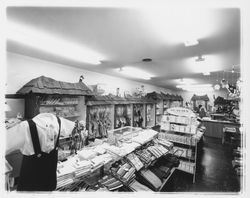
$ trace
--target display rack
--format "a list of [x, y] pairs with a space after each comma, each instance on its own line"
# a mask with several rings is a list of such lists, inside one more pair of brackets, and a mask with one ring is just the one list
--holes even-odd
[[174, 143], [174, 150], [179, 150], [183, 152], [180, 156], [180, 166], [176, 169], [192, 174], [193, 176], [193, 183], [195, 183], [196, 166], [197, 158], [197, 144], [200, 138], [196, 138], [198, 124], [196, 120], [196, 116], [191, 110], [184, 108], [178, 107], [176, 108], [172, 108], [168, 109], [168, 114], [162, 117], [161, 128], [161, 132], [159, 135], [160, 138], [169, 140]]

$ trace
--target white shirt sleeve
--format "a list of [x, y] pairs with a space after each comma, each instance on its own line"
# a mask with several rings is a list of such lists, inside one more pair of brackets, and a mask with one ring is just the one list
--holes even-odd
[[[52, 114], [44, 113], [45, 114], [40, 114], [33, 118], [33, 120], [36, 124], [40, 145], [42, 152], [48, 153], [54, 149], [58, 134], [59, 130], [59, 125], [56, 116]], [[15, 150], [20, 150], [22, 154], [27, 155], [31, 155], [35, 154], [34, 151], [29, 126], [27, 121], [23, 121], [18, 125], [7, 130], [7, 139], [6, 154], [7, 154]], [[65, 118], [60, 118], [61, 122], [61, 136], [69, 136], [71, 133], [75, 125], [75, 123], [69, 120], [63, 119]]]

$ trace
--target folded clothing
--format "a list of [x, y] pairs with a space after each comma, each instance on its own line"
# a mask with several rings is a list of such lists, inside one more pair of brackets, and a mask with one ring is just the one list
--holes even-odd
[[131, 182], [134, 177], [135, 177], [135, 173], [136, 169], [133, 166], [126, 162], [124, 162], [124, 163], [120, 165], [120, 166], [116, 168], [117, 167], [112, 167], [111, 169], [112, 173], [118, 177], [119, 179], [125, 183], [127, 183]]
[[122, 182], [117, 179], [111, 175], [107, 175], [105, 176], [100, 180], [99, 181], [100, 184], [104, 186], [109, 190], [112, 191], [110, 190], [115, 190], [123, 186]]
[[151, 189], [144, 185], [140, 183], [136, 180], [135, 180], [129, 184], [129, 188], [134, 192], [143, 191], [153, 191]]
[[157, 158], [161, 157], [163, 154], [156, 146], [149, 146], [147, 149], [149, 152]]
[[143, 166], [143, 162], [142, 164], [141, 160], [137, 157], [138, 156], [133, 153], [132, 153], [128, 155], [127, 158], [130, 163], [135, 167], [137, 171], [141, 169]]
[[82, 160], [87, 160], [92, 159], [97, 156], [97, 152], [93, 151], [95, 150], [88, 149], [90, 150], [84, 149], [80, 151], [77, 153], [79, 159]]
[[159, 139], [155, 139], [154, 142], [160, 144], [165, 147], [169, 150], [173, 148], [173, 143], [165, 139], [163, 139], [157, 138]]
[[165, 165], [170, 168], [174, 167], [178, 167], [180, 163], [180, 161], [177, 157], [172, 154], [168, 154], [163, 157], [164, 158], [163, 160], [165, 161]]
[[139, 150], [135, 152], [138, 157], [143, 163], [143, 164], [147, 166], [148, 165], [151, 163], [152, 159], [152, 154], [145, 149], [141, 150]]
[[154, 166], [150, 168], [150, 172], [151, 170], [156, 176], [162, 180], [163, 179], [167, 178], [170, 173], [171, 169], [169, 167], [163, 166]]
[[150, 187], [155, 191], [159, 190], [160, 186], [161, 188], [162, 183], [161, 181], [152, 171], [148, 170], [141, 170], [139, 173], [141, 177], [142, 178], [143, 178], [145, 183], [149, 184]]
[[149, 141], [153, 139], [158, 133], [158, 132], [151, 129], [147, 129], [145, 130], [144, 130], [138, 133], [138, 136], [132, 138], [132, 141], [140, 144], [144, 144]]

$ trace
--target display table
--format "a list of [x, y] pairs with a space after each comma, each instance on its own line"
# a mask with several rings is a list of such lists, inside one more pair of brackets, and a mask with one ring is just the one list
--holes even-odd
[[203, 118], [202, 122], [206, 128], [205, 134], [204, 135], [208, 137], [223, 138], [223, 128], [228, 127], [234, 127], [238, 128], [240, 127], [240, 123], [233, 123], [228, 121], [214, 120], [204, 120]]

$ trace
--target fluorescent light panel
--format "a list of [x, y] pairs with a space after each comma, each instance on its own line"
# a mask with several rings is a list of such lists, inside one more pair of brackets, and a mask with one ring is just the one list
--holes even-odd
[[88, 63], [96, 65], [101, 63], [99, 62], [105, 58], [102, 55], [88, 48], [66, 40], [57, 36], [59, 35], [53, 35], [49, 33], [38, 30], [31, 27], [16, 23], [12, 22], [8, 22], [8, 28], [7, 37], [8, 39], [19, 43], [28, 46], [62, 57], [65, 57], [76, 61]]
[[212, 84], [194, 84], [192, 85], [178, 85], [175, 87], [180, 88], [203, 88], [212, 87]]
[[126, 67], [121, 67], [123, 68], [119, 69], [119, 73], [120, 71], [121, 73], [130, 77], [143, 79], [146, 80], [150, 80], [153, 75], [146, 72], [140, 69], [135, 68], [131, 66], [124, 66]]
[[198, 45], [199, 43], [197, 39], [189, 39], [185, 41], [184, 40], [184, 45], [187, 47]]

